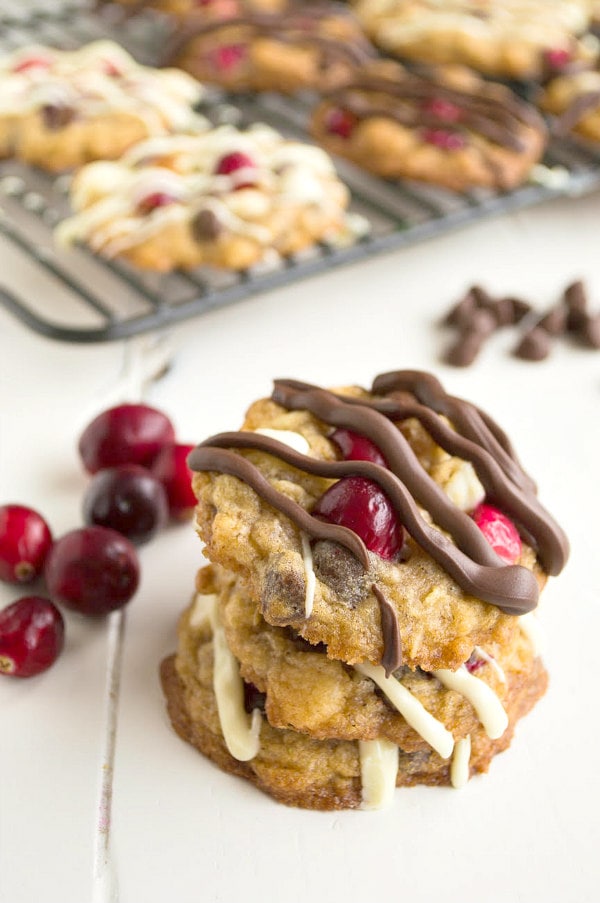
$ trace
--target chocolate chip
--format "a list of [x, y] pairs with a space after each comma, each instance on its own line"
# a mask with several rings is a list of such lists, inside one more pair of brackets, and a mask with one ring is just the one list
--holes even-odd
[[320, 581], [330, 587], [332, 591], [344, 601], [353, 606], [357, 605], [369, 593], [369, 585], [366, 578], [367, 576], [361, 564], [353, 554], [339, 544], [326, 540], [320, 540], [315, 543], [313, 549], [313, 566], [315, 574]]
[[484, 343], [485, 336], [475, 331], [466, 331], [460, 335], [458, 339], [448, 350], [445, 357], [446, 363], [458, 367], [466, 367], [472, 364], [478, 355]]
[[579, 336], [585, 345], [591, 348], [600, 349], [600, 313], [592, 316], [588, 315], [578, 333]]
[[217, 239], [223, 230], [222, 224], [214, 212], [209, 209], [203, 209], [198, 212], [191, 221], [191, 229], [194, 239], [199, 242], [213, 241]]
[[515, 350], [514, 355], [522, 359], [532, 361], [541, 361], [548, 357], [552, 346], [552, 341], [551, 337], [547, 331], [540, 327], [536, 327], [525, 333]]
[[567, 308], [561, 303], [552, 309], [540, 319], [537, 325], [542, 328], [551, 335], [555, 336], [564, 334], [567, 328]]
[[290, 553], [281, 553], [274, 556], [265, 575], [261, 600], [262, 611], [266, 619], [272, 624], [281, 626], [305, 620], [305, 603], [306, 585], [303, 565], [298, 561], [298, 557]]
[[70, 124], [75, 119], [76, 113], [74, 108], [66, 105], [52, 104], [48, 104], [41, 107], [41, 112], [45, 127], [49, 130], [55, 131], [63, 128]]
[[531, 312], [532, 308], [530, 304], [522, 299], [514, 297], [509, 298], [513, 308], [513, 322], [516, 324], [520, 322]]
[[567, 328], [571, 331], [577, 332], [584, 326], [588, 307], [587, 295], [584, 284], [581, 280], [573, 283], [566, 288], [563, 297], [568, 311], [567, 318]]
[[477, 308], [476, 298], [470, 290], [458, 303], [454, 305], [446, 315], [443, 320], [444, 325], [453, 326], [466, 326]]

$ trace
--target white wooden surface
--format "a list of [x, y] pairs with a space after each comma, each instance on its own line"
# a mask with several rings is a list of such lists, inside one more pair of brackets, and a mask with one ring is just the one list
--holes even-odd
[[[473, 780], [464, 791], [419, 788], [398, 792], [391, 812], [323, 814], [286, 809], [239, 780], [224, 775], [176, 737], [167, 723], [157, 677], [159, 659], [174, 648], [176, 618], [188, 599], [202, 550], [191, 526], [173, 527], [141, 551], [143, 583], [127, 611], [118, 711], [111, 839], [116, 898], [123, 903], [228, 903], [277, 899], [287, 903], [316, 899], [353, 903], [388, 898], [423, 903], [435, 900], [495, 903], [597, 903], [600, 794], [596, 764], [599, 739], [595, 661], [600, 630], [600, 556], [598, 552], [600, 354], [560, 344], [546, 363], [528, 364], [509, 357], [516, 333], [498, 334], [474, 367], [460, 372], [438, 363], [446, 336], [433, 323], [469, 283], [479, 281], [494, 291], [517, 293], [548, 306], [569, 279], [585, 277], [600, 308], [600, 256], [598, 250], [599, 196], [554, 202], [261, 297], [180, 326], [173, 333], [174, 367], [148, 397], [172, 415], [182, 440], [197, 441], [216, 431], [236, 427], [248, 402], [270, 391], [271, 377], [290, 376], [326, 384], [369, 381], [378, 371], [401, 367], [433, 368], [449, 389], [481, 404], [509, 431], [524, 462], [538, 480], [542, 499], [567, 529], [574, 547], [568, 569], [547, 588], [541, 614], [548, 636], [549, 694], [519, 729], [512, 749], [494, 762], [489, 776]], [[85, 903], [110, 899], [109, 889], [92, 887], [99, 775], [104, 738], [108, 625], [67, 616], [67, 651], [49, 673], [28, 681], [0, 679], [0, 903]], [[80, 523], [80, 504], [85, 482], [74, 448], [83, 418], [113, 385], [124, 355], [120, 346], [69, 346], [40, 339], [0, 310], [0, 502], [18, 501], [41, 509], [57, 535]], [[0, 244], [0, 279], [24, 292], [46, 295], [49, 307], [60, 313], [60, 291], [41, 283], [13, 250]], [[17, 593], [2, 584], [0, 606], [10, 603]]]

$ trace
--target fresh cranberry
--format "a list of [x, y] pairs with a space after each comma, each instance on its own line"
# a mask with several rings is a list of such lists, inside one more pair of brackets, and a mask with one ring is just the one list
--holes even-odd
[[422, 134], [423, 140], [442, 149], [450, 151], [459, 150], [466, 146], [466, 141], [462, 134], [455, 132], [449, 131], [442, 129], [429, 128], [424, 130]]
[[383, 467], [387, 467], [387, 462], [376, 445], [366, 437], [344, 428], [338, 428], [329, 437], [339, 448], [345, 460], [360, 460], [372, 462]]
[[510, 564], [514, 563], [520, 558], [522, 545], [518, 531], [512, 521], [498, 509], [486, 503], [481, 503], [472, 513], [472, 517], [498, 556]]
[[245, 61], [248, 53], [247, 46], [243, 44], [234, 44], [230, 45], [225, 45], [214, 49], [210, 55], [210, 60], [215, 67], [219, 72], [226, 73], [238, 67], [241, 63]]
[[106, 74], [111, 77], [120, 77], [123, 73], [121, 69], [112, 61], [105, 58], [102, 62], [102, 67], [105, 73]]
[[133, 543], [140, 544], [149, 541], [156, 532], [167, 523], [169, 511], [166, 493], [160, 481], [147, 469], [138, 465], [122, 465], [98, 472], [91, 482], [84, 497], [83, 506], [84, 522], [88, 525], [108, 527], [117, 531], [127, 537]]
[[47, 57], [37, 56], [32, 57], [28, 57], [22, 60], [13, 67], [13, 72], [18, 73], [22, 73], [38, 69], [48, 69], [50, 66], [50, 61]]
[[544, 55], [545, 60], [550, 69], [559, 71], [567, 66], [572, 61], [572, 54], [568, 49], [561, 48], [547, 50]]
[[481, 658], [474, 651], [465, 665], [466, 668], [471, 674], [476, 672], [482, 668], [486, 663], [485, 659]]
[[46, 522], [37, 512], [27, 507], [15, 504], [0, 506], [0, 579], [12, 583], [26, 583], [32, 581], [41, 573], [46, 558], [52, 544], [52, 535]]
[[349, 139], [358, 122], [357, 117], [350, 112], [341, 108], [332, 108], [326, 114], [324, 122], [325, 128], [330, 134], [334, 134], [344, 139]]
[[157, 456], [163, 446], [175, 442], [175, 433], [172, 423], [163, 412], [143, 404], [124, 404], [105, 411], [98, 415], [85, 429], [79, 441], [79, 452], [86, 470], [91, 474], [108, 467], [131, 463], [149, 467]]
[[32, 596], [21, 598], [0, 611], [0, 673], [16, 677], [30, 677], [48, 669], [58, 657], [64, 645], [64, 622], [61, 613], [51, 601], [43, 597]]
[[461, 118], [463, 112], [461, 108], [455, 104], [442, 98], [435, 97], [423, 103], [423, 108], [426, 112], [430, 113], [441, 120], [448, 122], [456, 122]]
[[388, 498], [376, 483], [361, 476], [347, 476], [332, 485], [317, 502], [312, 512], [313, 515], [329, 522], [347, 527], [355, 532], [363, 541], [368, 549], [384, 558], [389, 560], [395, 557], [402, 547], [403, 541], [403, 529], [399, 522]]
[[165, 192], [154, 192], [145, 197], [138, 203], [137, 208], [138, 213], [142, 215], [147, 215], [156, 209], [162, 207], [175, 203], [177, 199], [172, 195]]
[[196, 504], [196, 498], [191, 485], [192, 477], [192, 472], [187, 465], [187, 458], [194, 446], [183, 444], [174, 444], [163, 447], [152, 467], [152, 473], [163, 485], [167, 496], [170, 515], [175, 519], [184, 519], [190, 516]]
[[111, 529], [95, 526], [72, 530], [55, 543], [46, 562], [45, 573], [46, 583], [51, 596], [66, 607], [90, 616], [104, 615], [125, 605], [135, 593], [139, 580], [139, 564], [135, 547], [121, 534]]
[[248, 172], [255, 169], [256, 165], [250, 156], [242, 152], [236, 151], [224, 156], [220, 159], [216, 167], [215, 172], [219, 175], [231, 175], [234, 177], [236, 190], [253, 186], [256, 183], [251, 174], [242, 181], [238, 181], [234, 174], [240, 170]]

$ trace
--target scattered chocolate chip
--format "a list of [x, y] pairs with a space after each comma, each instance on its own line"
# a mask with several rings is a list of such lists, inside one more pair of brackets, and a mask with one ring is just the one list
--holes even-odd
[[567, 308], [567, 328], [571, 331], [578, 332], [584, 325], [587, 314], [588, 304], [587, 295], [584, 284], [580, 279], [567, 287], [564, 293], [563, 298]]
[[74, 119], [76, 115], [75, 109], [67, 105], [52, 104], [48, 104], [41, 107], [41, 112], [45, 127], [49, 130], [55, 131], [63, 128], [70, 124]]
[[553, 336], [561, 335], [565, 333], [567, 328], [567, 320], [568, 314], [566, 306], [561, 303], [553, 308], [539, 320], [537, 326], [543, 329], [549, 334]]
[[191, 230], [195, 240], [199, 242], [213, 241], [218, 238], [223, 230], [223, 226], [214, 212], [208, 209], [205, 209], [198, 212], [191, 221]]
[[484, 337], [489, 336], [496, 329], [498, 324], [493, 312], [488, 309], [476, 310], [472, 317], [467, 331], [477, 333]]
[[486, 337], [480, 333], [473, 331], [466, 331], [461, 334], [458, 339], [448, 350], [445, 357], [446, 363], [458, 367], [466, 367], [473, 363], [478, 355], [482, 347]]
[[473, 285], [470, 290], [475, 299], [476, 305], [481, 308], [489, 308], [495, 306], [496, 300], [484, 288], [478, 285]]
[[530, 304], [522, 299], [512, 296], [504, 300], [509, 301], [512, 307], [512, 313], [513, 317], [512, 321], [515, 325], [520, 322], [531, 312], [532, 308]]
[[587, 316], [584, 323], [578, 333], [584, 344], [588, 347], [595, 349], [600, 349], [600, 314], [591, 315]]
[[369, 589], [365, 572], [360, 562], [353, 554], [339, 544], [326, 540], [320, 540], [313, 545], [313, 569], [318, 579], [349, 604], [354, 606], [367, 596]]
[[548, 332], [542, 328], [537, 326], [525, 333], [515, 350], [514, 355], [522, 359], [532, 361], [541, 361], [548, 357], [552, 346], [552, 339]]
[[461, 300], [452, 307], [443, 320], [444, 325], [462, 327], [467, 325], [471, 318], [477, 307], [475, 298], [470, 290]]

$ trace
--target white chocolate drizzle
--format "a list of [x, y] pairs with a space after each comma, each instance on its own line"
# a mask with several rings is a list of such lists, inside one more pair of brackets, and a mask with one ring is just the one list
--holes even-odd
[[450, 758], [454, 747], [454, 740], [452, 735], [441, 722], [429, 713], [418, 699], [393, 676], [386, 677], [383, 666], [363, 663], [354, 666], [357, 671], [372, 680], [381, 689], [392, 704], [402, 715], [410, 726], [444, 759]]
[[260, 732], [262, 717], [259, 709], [254, 709], [250, 717], [246, 712], [244, 706], [244, 684], [240, 675], [238, 662], [227, 645], [225, 633], [218, 617], [217, 594], [196, 594], [189, 622], [193, 629], [197, 629], [208, 620], [213, 631], [213, 684], [221, 727], [226, 745], [232, 756], [239, 761], [249, 761], [256, 756], [260, 748]]
[[536, 657], [544, 651], [545, 643], [545, 635], [541, 625], [537, 617], [532, 611], [519, 617], [519, 626], [522, 632], [529, 641], [532, 647], [532, 651]]
[[399, 757], [399, 749], [397, 745], [386, 739], [375, 739], [377, 740], [358, 741], [362, 787], [362, 797], [361, 810], [374, 810], [387, 808], [392, 804], [397, 777]]
[[475, 646], [473, 651], [478, 658], [486, 662], [494, 671], [501, 682], [506, 684], [506, 676], [503, 669], [494, 657], [489, 654], [480, 646]]
[[460, 789], [465, 786], [469, 779], [470, 773], [471, 735], [467, 736], [456, 741], [450, 769], [450, 778], [452, 786], [456, 789]]
[[508, 725], [508, 717], [496, 693], [483, 681], [470, 673], [463, 664], [457, 671], [441, 669], [431, 672], [444, 686], [461, 694], [471, 703], [487, 735], [492, 739], [497, 739], [502, 736]]

